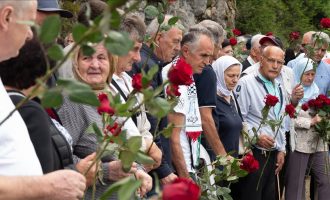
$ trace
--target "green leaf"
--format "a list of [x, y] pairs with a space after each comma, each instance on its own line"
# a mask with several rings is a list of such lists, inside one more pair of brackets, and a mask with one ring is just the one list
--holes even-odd
[[59, 16], [57, 15], [53, 15], [46, 18], [42, 25], [40, 35], [40, 39], [42, 42], [47, 44], [55, 41], [59, 34], [61, 29], [61, 21]]
[[123, 33], [122, 33], [115, 31], [110, 31], [107, 38], [105, 40], [105, 46], [109, 51], [115, 55], [123, 56], [128, 54], [129, 51], [133, 48], [134, 44], [134, 43], [130, 38], [127, 32]]
[[142, 137], [140, 136], [134, 136], [130, 138], [129, 138], [127, 142], [127, 146], [130, 151], [134, 153], [137, 153], [141, 147], [142, 143]]
[[46, 108], [51, 108], [58, 107], [63, 103], [62, 90], [60, 87], [56, 87], [48, 90], [44, 93], [42, 98], [41, 101], [42, 106]]
[[95, 49], [92, 47], [88, 45], [83, 45], [82, 44], [81, 49], [83, 53], [83, 55], [88, 56], [90, 56], [94, 54], [95, 53]]
[[121, 160], [123, 166], [123, 170], [126, 172], [129, 172], [131, 168], [133, 162], [134, 162], [136, 155], [136, 154], [130, 151], [125, 150], [121, 150], [123, 151], [120, 151], [119, 155], [119, 159]]
[[140, 151], [137, 153], [137, 156], [136, 161], [137, 161], [142, 164], [149, 165], [154, 164], [155, 162], [153, 159], [144, 153]]
[[167, 127], [162, 130], [161, 133], [164, 137], [168, 138], [172, 135], [173, 127], [174, 129], [174, 125], [175, 124], [171, 123], [167, 125]]
[[179, 19], [179, 17], [175, 16], [173, 17], [168, 20], [168, 24], [171, 26], [175, 25], [178, 21]]
[[164, 22], [165, 16], [163, 13], [159, 13], [158, 18], [157, 16], [158, 24], [162, 24]]
[[72, 35], [74, 39], [75, 43], [76, 42], [80, 41], [85, 33], [88, 29], [86, 26], [80, 23], [76, 24], [73, 28]]
[[94, 106], [99, 106], [100, 104], [95, 93], [91, 88], [90, 86], [84, 83], [71, 79], [59, 79], [57, 82], [58, 85], [63, 87], [63, 88], [68, 95], [70, 99], [71, 100], [75, 102], [89, 105]]
[[137, 180], [132, 180], [130, 181], [121, 187], [120, 188], [118, 191], [118, 199], [123, 200], [128, 200], [132, 199], [136, 190], [140, 187], [141, 183], [141, 181]]
[[229, 176], [227, 179], [227, 181], [233, 181], [238, 179], [238, 177], [236, 176]]
[[60, 45], [56, 44], [55, 44], [51, 46], [47, 51], [50, 58], [57, 61], [63, 59], [64, 56], [63, 49]]
[[115, 194], [113, 193], [119, 190], [119, 188], [120, 188], [124, 186], [130, 182], [135, 180], [131, 177], [127, 177], [122, 179], [118, 181], [117, 181], [112, 184], [111, 185], [102, 195], [100, 198], [100, 200], [105, 200], [109, 199], [112, 194]]
[[91, 133], [96, 134], [98, 142], [102, 142], [104, 138], [104, 136], [102, 132], [99, 128], [95, 122], [94, 122], [86, 129], [86, 133]]
[[153, 115], [159, 118], [165, 117], [167, 115], [171, 108], [171, 106], [167, 100], [163, 98], [159, 97], [156, 97], [153, 101], [147, 102], [146, 101], [146, 106], [151, 115]]
[[153, 18], [152, 19], [158, 16], [159, 15], [159, 11], [158, 10], [155, 6], [151, 5], [148, 5], [144, 10], [145, 15], [149, 18]]
[[88, 37], [87, 35], [85, 40], [88, 42], [94, 43], [98, 43], [102, 41], [103, 39], [103, 34], [100, 32], [93, 32], [95, 33], [88, 34]]
[[110, 27], [112, 27], [114, 29], [118, 29], [120, 25], [121, 21], [121, 17], [117, 10], [113, 10], [111, 14], [111, 18], [109, 24], [110, 22]]

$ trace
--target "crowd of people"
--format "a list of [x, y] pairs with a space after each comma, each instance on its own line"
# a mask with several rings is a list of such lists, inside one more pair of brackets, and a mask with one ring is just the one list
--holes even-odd
[[[254, 34], [247, 43], [249, 54], [244, 61], [234, 57], [234, 47], [226, 37], [226, 32], [219, 23], [209, 20], [204, 20], [190, 27], [184, 27], [180, 21], [169, 28], [158, 31], [158, 27], [165, 26], [173, 16], [166, 14], [161, 25], [156, 18], [147, 24], [138, 14], [129, 14], [122, 19], [119, 29], [123, 32], [127, 32], [134, 45], [126, 55], [119, 56], [110, 54], [103, 43], [93, 44], [94, 55], [86, 56], [80, 47], [76, 48], [69, 59], [49, 81], [48, 86], [53, 87], [57, 78], [71, 78], [90, 86], [96, 94], [107, 92], [113, 95], [119, 94], [121, 102], [126, 102], [133, 90], [132, 76], [157, 66], [157, 71], [150, 85], [151, 89], [159, 87], [169, 79], [171, 71], [177, 68], [189, 66], [193, 73], [189, 84], [178, 86], [178, 102], [172, 111], [158, 123], [157, 117], [150, 114], [144, 105], [130, 118], [116, 117], [116, 123], [121, 124], [127, 138], [141, 135], [142, 141], [140, 150], [149, 155], [155, 164], [145, 165], [134, 162], [128, 172], [123, 171], [123, 165], [115, 154], [102, 157], [100, 166], [94, 165], [85, 173], [95, 159], [98, 142], [96, 135], [88, 133], [90, 124], [95, 123], [101, 128], [103, 120], [96, 107], [73, 102], [64, 94], [62, 107], [43, 109], [37, 96], [29, 100], [0, 125], [0, 199], [71, 199], [92, 198], [92, 184], [98, 171], [102, 170], [103, 180], [96, 183], [96, 198], [100, 197], [111, 184], [131, 175], [142, 182], [138, 192], [141, 197], [151, 197], [154, 193], [155, 180], [163, 186], [180, 177], [196, 180], [202, 163], [207, 166], [219, 156], [227, 156], [228, 160], [242, 157], [241, 133], [244, 129], [250, 138], [257, 136], [257, 142], [251, 148], [251, 152], [262, 167], [230, 186], [232, 199], [274, 199], [284, 195], [287, 200], [305, 200], [305, 175], [310, 168], [316, 184], [317, 199], [324, 200], [330, 196], [330, 173], [325, 166], [329, 166], [329, 145], [316, 134], [315, 125], [323, 119], [302, 109], [302, 105], [321, 94], [328, 96], [330, 88], [330, 62], [325, 59], [330, 40], [326, 33], [311, 31], [304, 33], [299, 50], [291, 60], [285, 59], [285, 50], [280, 38], [270, 35]], [[47, 61], [44, 56], [43, 47], [27, 23], [18, 23], [22, 21], [35, 21], [41, 25], [47, 16], [56, 14], [68, 18], [74, 16], [71, 12], [61, 9], [56, 0], [42, 0], [18, 1], [2, 0], [0, 7], [0, 121], [4, 119], [22, 99], [30, 95], [37, 78], [44, 76], [47, 70]], [[258, 133], [254, 132], [263, 118], [264, 97], [272, 94], [280, 101], [270, 109], [267, 119], [278, 120], [285, 114], [285, 105], [290, 104], [296, 106], [297, 116], [293, 119], [285, 115], [283, 123], [276, 132], [270, 125], [261, 126]], [[106, 10], [107, 4], [100, 0], [91, 0], [82, 6], [78, 14], [78, 22], [88, 26], [87, 11], [92, 19], [97, 18]], [[154, 136], [155, 131], [162, 131], [171, 122], [174, 126], [170, 137]], [[69, 34], [63, 51], [68, 51], [74, 45]], [[145, 34], [153, 38], [156, 45], [144, 41]], [[137, 105], [143, 101], [143, 94], [136, 93]], [[166, 85], [160, 97], [167, 98]], [[307, 46], [312, 47], [313, 54], [309, 54]], [[119, 198], [114, 194], [111, 199]]]

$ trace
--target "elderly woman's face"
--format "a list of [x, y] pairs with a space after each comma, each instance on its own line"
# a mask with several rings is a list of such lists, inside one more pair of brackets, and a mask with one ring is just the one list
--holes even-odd
[[303, 86], [304, 86], [308, 87], [309, 85], [310, 87], [313, 82], [315, 77], [315, 72], [314, 70], [310, 70], [306, 72], [305, 72], [302, 77], [302, 81], [301, 79]]
[[90, 84], [97, 84], [104, 83], [107, 81], [109, 74], [110, 70], [110, 66], [109, 57], [106, 48], [102, 45], [100, 44], [95, 47], [95, 52], [94, 54], [90, 56], [86, 56], [81, 52], [79, 53], [78, 60], [78, 70], [80, 74], [85, 81]]
[[240, 66], [238, 65], [232, 65], [224, 71], [224, 77], [226, 85], [228, 90], [231, 91], [235, 88], [238, 82], [240, 74]]

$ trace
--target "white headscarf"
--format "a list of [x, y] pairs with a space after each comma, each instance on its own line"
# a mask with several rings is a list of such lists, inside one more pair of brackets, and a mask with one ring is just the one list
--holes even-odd
[[231, 95], [231, 91], [229, 91], [226, 85], [224, 77], [224, 73], [226, 69], [233, 65], [239, 65], [240, 67], [240, 74], [242, 71], [242, 64], [235, 58], [234, 57], [225, 55], [217, 59], [212, 65], [213, 68], [215, 72], [217, 79], [217, 92], [219, 92], [223, 95], [225, 96], [229, 96]]
[[[311, 59], [305, 58], [301, 58], [294, 67], [293, 69], [295, 77], [295, 82], [296, 84], [300, 83], [300, 78], [302, 74], [314, 69], [313, 65], [314, 63]], [[312, 84], [309, 86], [303, 86], [304, 90], [304, 94], [303, 98], [298, 102], [301, 104], [302, 104], [306, 102], [311, 99], [316, 98], [319, 94], [319, 89], [314, 80]], [[306, 65], [306, 70], [305, 68]]]

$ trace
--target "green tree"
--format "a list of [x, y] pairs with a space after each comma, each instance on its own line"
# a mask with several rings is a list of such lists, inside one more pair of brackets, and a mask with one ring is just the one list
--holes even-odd
[[319, 22], [321, 18], [330, 16], [330, 9], [329, 11], [330, 2], [327, 0], [267, 0], [237, 0], [237, 10], [236, 27], [242, 30], [242, 32], [250, 34], [273, 32], [275, 35], [280, 37], [285, 44], [288, 44], [289, 34], [293, 31], [298, 31], [303, 34], [305, 32], [311, 30], [319, 30]]

